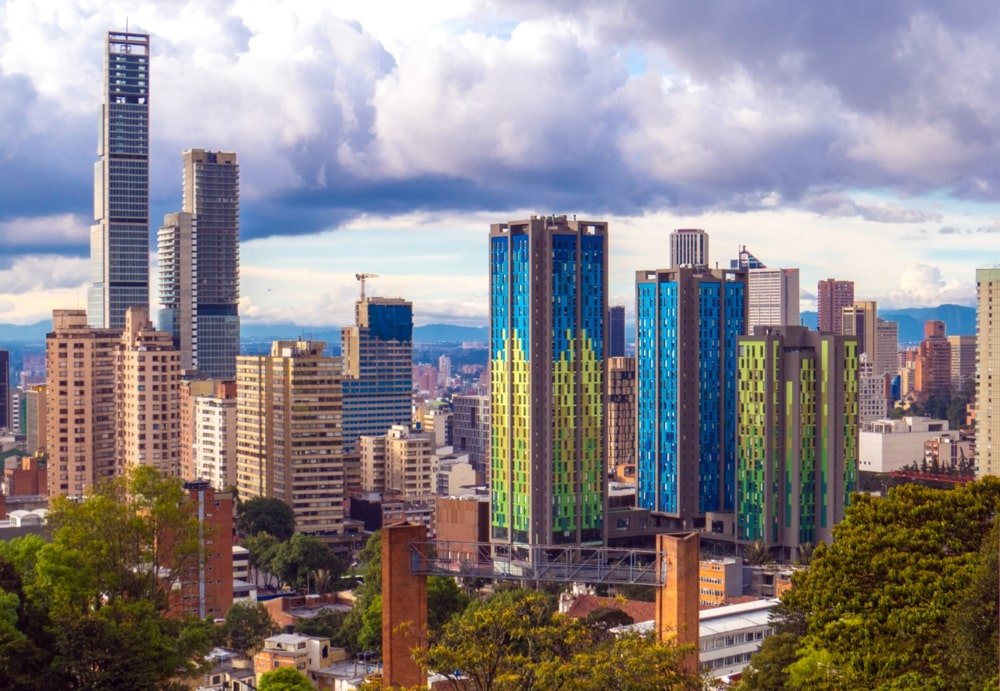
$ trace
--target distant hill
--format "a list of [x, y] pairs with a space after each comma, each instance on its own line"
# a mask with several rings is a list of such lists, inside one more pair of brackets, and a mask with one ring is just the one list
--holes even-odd
[[428, 324], [414, 328], [414, 341], [418, 343], [456, 343], [476, 341], [487, 342], [489, 335], [488, 326], [477, 327], [442, 324]]
[[52, 320], [46, 320], [27, 325], [0, 324], [0, 344], [7, 343], [44, 343], [46, 335], [51, 329]]
[[[899, 342], [904, 343], [917, 343], [923, 340], [923, 325], [926, 320], [943, 320], [946, 325], [946, 333], [950, 335], [974, 335], [976, 331], [976, 311], [974, 307], [949, 304], [934, 307], [918, 308], [908, 308], [892, 310], [879, 310], [879, 316], [885, 320], [899, 322]], [[801, 313], [800, 317], [803, 324], [813, 329], [817, 328], [817, 312], [807, 311]]]

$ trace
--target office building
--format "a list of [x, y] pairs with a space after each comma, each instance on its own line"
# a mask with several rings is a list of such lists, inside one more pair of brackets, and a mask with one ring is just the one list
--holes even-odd
[[292, 508], [298, 532], [320, 536], [338, 535], [344, 533], [344, 459], [342, 433], [343, 413], [341, 361], [337, 358], [324, 355], [325, 343], [320, 341], [275, 341], [268, 356], [240, 356], [237, 360], [237, 485], [240, 498], [265, 497], [281, 499]]
[[961, 388], [966, 382], [974, 379], [976, 372], [976, 337], [972, 335], [951, 335], [946, 337], [950, 345], [951, 363], [950, 369], [951, 375], [951, 386], [956, 390]]
[[877, 318], [875, 325], [875, 349], [874, 358], [869, 360], [873, 367], [873, 372], [877, 374], [895, 374], [899, 367], [898, 336], [898, 323]]
[[111, 479], [116, 473], [115, 452], [116, 418], [115, 413], [116, 355], [122, 330], [88, 327], [88, 314], [82, 310], [53, 310], [53, 331], [46, 336], [46, 449], [48, 453], [48, 487], [50, 495], [80, 496], [90, 493], [97, 483]]
[[746, 270], [755, 269], [763, 269], [768, 267], [754, 255], [748, 251], [745, 245], [740, 248], [737, 259], [730, 261], [730, 268], [735, 269], [742, 269]]
[[456, 453], [468, 454], [470, 463], [482, 478], [488, 474], [490, 442], [490, 396], [466, 395], [454, 395], [451, 400], [453, 411], [452, 426], [453, 446]]
[[125, 324], [125, 310], [131, 306], [149, 306], [149, 128], [150, 66], [150, 37], [145, 34], [109, 32], [106, 37], [104, 59], [104, 99], [98, 148], [99, 158], [94, 167], [94, 223], [91, 227], [91, 286], [88, 293], [88, 320], [92, 327], [122, 329]]
[[858, 343], [858, 354], [867, 353], [875, 365], [879, 364], [876, 348], [877, 334], [876, 326], [877, 322], [877, 303], [873, 301], [856, 301], [851, 305], [843, 308], [841, 315], [842, 323], [840, 334], [847, 336], [854, 336]]
[[33, 455], [46, 449], [46, 421], [47, 416], [46, 399], [46, 385], [31, 385], [25, 393], [26, 401], [26, 449], [29, 454]]
[[823, 333], [842, 334], [842, 318], [843, 308], [851, 306], [854, 302], [854, 282], [829, 278], [818, 282], [817, 292], [818, 330]]
[[671, 268], [683, 266], [692, 267], [707, 267], [709, 263], [709, 236], [703, 229], [677, 229], [670, 234], [670, 264]]
[[615, 305], [608, 308], [608, 329], [609, 333], [608, 358], [625, 357], [626, 342], [625, 319], [625, 307], [620, 305]]
[[733, 511], [735, 497], [737, 409], [736, 383], [738, 338], [745, 332], [747, 309], [747, 273], [740, 270], [705, 270], [677, 268], [668, 270], [639, 271], [636, 275], [638, 336], [636, 349], [638, 506], [676, 518], [684, 529], [702, 527], [706, 512]]
[[12, 423], [13, 417], [12, 412], [12, 401], [10, 387], [10, 353], [6, 350], [0, 350], [0, 429], [15, 429]]
[[634, 483], [636, 470], [635, 452], [636, 444], [636, 360], [631, 357], [612, 357], [608, 361], [607, 424], [607, 450], [606, 454], [608, 475], [620, 481]]
[[799, 294], [799, 272], [798, 268], [784, 269], [756, 268], [748, 270], [748, 302], [747, 333], [752, 334], [755, 326], [796, 326], [800, 324]]
[[183, 195], [181, 212], [166, 215], [158, 234], [158, 260], [160, 276], [160, 328], [170, 333], [182, 355], [182, 367], [189, 378], [233, 379], [235, 375], [235, 359], [239, 352], [239, 170], [235, 153], [190, 149], [183, 152]]
[[945, 325], [943, 321], [935, 320], [925, 321], [924, 332], [924, 339], [920, 344], [918, 348], [915, 365], [915, 389], [922, 395], [948, 395], [951, 384], [951, 345], [945, 334]]
[[412, 303], [399, 298], [368, 297], [355, 302], [355, 325], [342, 329], [343, 393], [343, 442], [345, 452], [354, 453], [359, 435], [384, 435], [392, 425], [410, 424], [413, 385], [412, 370]]
[[976, 413], [975, 427], [976, 435], [976, 476], [1000, 475], [1000, 269], [977, 269], [977, 322], [976, 345], [977, 381], [975, 409]]
[[526, 220], [490, 225], [491, 455], [491, 538], [495, 546], [596, 543], [602, 542], [605, 469], [605, 395], [608, 227], [604, 222], [568, 220], [566, 216], [532, 217]]
[[760, 330], [739, 340], [739, 456], [737, 516], [737, 537], [742, 544], [759, 541], [785, 559], [797, 558], [800, 545], [832, 541], [834, 526], [841, 521], [851, 492], [856, 490], [858, 467], [858, 345], [854, 337], [823, 334], [799, 326]]
[[135, 466], [150, 465], [168, 476], [180, 476], [179, 444], [180, 440], [180, 412], [179, 408], [180, 354], [174, 346], [169, 334], [155, 330], [149, 319], [149, 307], [129, 307], [126, 311], [126, 322], [115, 358], [117, 373], [115, 391], [117, 423], [115, 437], [117, 462], [120, 470]]

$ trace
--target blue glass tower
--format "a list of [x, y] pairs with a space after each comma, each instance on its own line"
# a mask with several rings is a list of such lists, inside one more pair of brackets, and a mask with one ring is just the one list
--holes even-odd
[[736, 385], [738, 342], [746, 323], [746, 275], [745, 271], [679, 267], [669, 270], [637, 271], [636, 285], [637, 295], [637, 465], [639, 506], [680, 519], [686, 528], [704, 527], [705, 512], [732, 511], [735, 505], [737, 409]]
[[366, 297], [356, 303], [356, 325], [342, 329], [343, 387], [344, 417], [343, 425], [344, 451], [349, 454], [355, 450], [358, 437], [362, 435], [384, 435], [392, 425], [409, 424], [412, 417], [412, 303], [399, 298]]

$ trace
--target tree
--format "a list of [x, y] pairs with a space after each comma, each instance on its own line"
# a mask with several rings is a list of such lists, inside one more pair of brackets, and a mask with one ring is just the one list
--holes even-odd
[[270, 534], [280, 541], [289, 540], [294, 533], [295, 525], [294, 512], [285, 502], [274, 498], [256, 497], [245, 501], [240, 502], [237, 508], [237, 525], [240, 535], [248, 536], [263, 532]]
[[428, 625], [429, 633], [432, 638], [438, 634], [446, 622], [457, 614], [463, 612], [470, 602], [470, 598], [457, 584], [453, 577], [429, 576], [427, 582], [427, 595]]
[[277, 633], [279, 629], [264, 606], [255, 602], [238, 602], [233, 604], [226, 616], [224, 624], [217, 630], [217, 640], [222, 647], [238, 651], [250, 658], [263, 647], [265, 639]]
[[265, 586], [271, 586], [274, 580], [274, 567], [273, 562], [279, 543], [275, 537], [265, 532], [261, 532], [242, 538], [240, 544], [249, 551], [249, 565], [253, 569], [255, 582], [263, 580]]
[[343, 564], [327, 545], [317, 538], [297, 533], [287, 541], [277, 545], [271, 559], [272, 568], [281, 581], [297, 589], [307, 589], [311, 586], [324, 585], [328, 587], [335, 583], [343, 571]]
[[305, 635], [329, 638], [333, 646], [346, 648], [350, 646], [344, 635], [344, 623], [348, 615], [345, 611], [327, 610], [310, 619], [301, 619], [295, 623], [295, 631]]
[[313, 691], [313, 687], [308, 677], [292, 667], [282, 667], [265, 673], [261, 676], [257, 691]]
[[[366, 651], [381, 652], [381, 646], [381, 530], [376, 530], [357, 556], [364, 581], [355, 591], [356, 604], [344, 621], [341, 638], [352, 652]], [[376, 637], [374, 623], [377, 618], [379, 634]]]
[[[997, 577], [981, 548], [983, 535], [991, 532], [1000, 503], [1000, 478], [987, 478], [949, 490], [937, 490], [909, 484], [894, 488], [884, 498], [856, 495], [836, 533], [833, 544], [817, 546], [808, 570], [794, 575], [794, 587], [783, 595], [775, 629], [802, 632], [795, 649], [795, 661], [780, 668], [789, 674], [787, 688], [952, 688], [960, 672], [949, 651], [955, 649], [957, 633], [948, 627], [963, 611], [980, 615], [984, 626], [993, 626], [995, 593], [986, 586]], [[752, 669], [771, 669], [789, 659], [783, 648], [769, 666], [755, 658], [751, 663]], [[761, 648], [772, 654], [777, 643]], [[974, 591], [976, 582], [983, 583], [983, 591]], [[974, 626], [968, 619], [963, 626]]]
[[773, 634], [765, 639], [744, 670], [739, 688], [746, 689], [776, 690], [789, 688], [789, 675], [787, 668], [796, 661], [799, 635], [787, 632]]
[[588, 614], [584, 620], [585, 625], [600, 639], [606, 638], [609, 634], [610, 629], [621, 626], [629, 625], [634, 623], [633, 618], [628, 614], [622, 610], [614, 607], [602, 606], [595, 609]]

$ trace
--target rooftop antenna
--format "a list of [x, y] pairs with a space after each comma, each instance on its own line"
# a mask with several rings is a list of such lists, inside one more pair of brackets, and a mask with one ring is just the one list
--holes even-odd
[[360, 283], [360, 301], [364, 302], [365, 298], [365, 285], [366, 279], [380, 277], [376, 274], [372, 273], [356, 273], [355, 277]]

